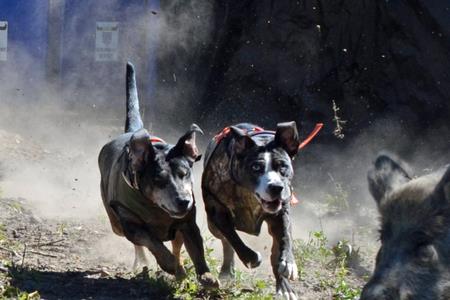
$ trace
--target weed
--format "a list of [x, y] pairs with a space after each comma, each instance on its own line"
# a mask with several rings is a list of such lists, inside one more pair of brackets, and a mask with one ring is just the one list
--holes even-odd
[[334, 99], [332, 101], [332, 107], [334, 114], [333, 120], [335, 123], [335, 128], [333, 132], [334, 135], [339, 139], [344, 139], [345, 136], [343, 132], [344, 128], [343, 126], [347, 123], [347, 121], [342, 119], [338, 114], [338, 113], [340, 110], [340, 109], [337, 105]]
[[7, 238], [7, 233], [5, 225], [0, 223], [0, 242], [2, 242], [6, 240]]
[[39, 294], [37, 291], [30, 293], [21, 290], [15, 287], [8, 285], [7, 285], [2, 288], [0, 295], [1, 299], [7, 299], [28, 300], [36, 300], [41, 299]]
[[58, 232], [60, 236], [62, 236], [66, 234], [67, 226], [67, 224], [63, 222], [59, 224], [57, 228], [57, 232]]
[[24, 210], [23, 206], [19, 201], [13, 200], [12, 201], [8, 203], [8, 206], [15, 211], [19, 213], [22, 213]]

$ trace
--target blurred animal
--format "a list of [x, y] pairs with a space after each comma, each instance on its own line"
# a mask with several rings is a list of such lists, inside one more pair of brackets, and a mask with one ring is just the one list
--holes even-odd
[[[124, 236], [135, 245], [135, 268], [145, 261], [144, 247], [148, 248], [155, 257], [158, 264], [163, 270], [180, 278], [186, 275], [180, 256], [181, 247], [184, 244], [194, 264], [199, 280], [203, 285], [211, 287], [218, 286], [218, 281], [210, 273], [204, 257], [203, 241], [195, 220], [196, 212], [193, 190], [192, 169], [194, 162], [199, 160], [200, 156], [196, 146], [196, 133], [203, 133], [195, 123], [178, 141], [175, 146], [167, 144], [162, 140], [152, 136], [144, 129], [139, 110], [139, 104], [133, 64], [127, 63], [127, 112], [125, 133], [105, 145], [99, 154], [99, 164], [101, 175], [101, 194], [113, 231], [120, 236]], [[162, 242], [172, 240], [173, 254], [169, 251]]]
[[273, 239], [271, 259], [272, 267], [275, 276], [277, 294], [289, 299], [296, 299], [295, 293], [290, 285], [289, 280], [297, 279], [298, 273], [293, 253], [290, 214], [291, 207], [290, 202], [293, 196], [291, 182], [294, 174], [292, 160], [298, 151], [300, 143], [297, 128], [295, 122], [279, 123], [276, 132], [266, 131], [252, 124], [239, 124], [225, 129], [212, 140], [207, 149], [202, 180], [202, 192], [208, 219], [209, 228], [213, 235], [221, 240], [223, 247], [223, 262], [220, 273], [221, 278], [233, 277], [234, 271], [234, 251], [247, 267], [254, 268], [261, 264], [261, 255], [246, 246], [238, 235], [236, 230], [259, 236], [262, 223], [267, 222], [269, 232]]
[[413, 178], [403, 162], [386, 154], [381, 154], [376, 160], [368, 174], [369, 188], [377, 204], [381, 219], [380, 239], [381, 246], [377, 255], [375, 269], [371, 278], [364, 288], [361, 296], [361, 300], [372, 300], [404, 299], [413, 300], [450, 299], [450, 164], [432, 174], [416, 178]]

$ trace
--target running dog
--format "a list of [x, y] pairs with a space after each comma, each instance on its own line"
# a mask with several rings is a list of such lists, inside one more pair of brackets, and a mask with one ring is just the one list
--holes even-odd
[[271, 259], [272, 268], [276, 281], [276, 288], [277, 294], [288, 299], [297, 299], [295, 292], [290, 285], [289, 280], [295, 280], [298, 276], [297, 266], [293, 255], [290, 213], [291, 207], [290, 203], [294, 198], [291, 183], [293, 172], [292, 160], [299, 150], [300, 143], [299, 136], [295, 122], [279, 123], [276, 132], [265, 131], [257, 126], [245, 123], [226, 128], [211, 141], [205, 154], [204, 170], [202, 178], [202, 192], [208, 219], [208, 226], [213, 235], [221, 240], [223, 247], [223, 262], [220, 274], [221, 278], [233, 277], [234, 271], [234, 251], [247, 267], [254, 268], [261, 264], [261, 255], [246, 246], [235, 230], [241, 231], [254, 235], [259, 235], [263, 221], [267, 222], [268, 228], [273, 240]]
[[[126, 75], [127, 83], [127, 111], [125, 133], [105, 145], [99, 154], [99, 165], [101, 176], [101, 194], [113, 231], [120, 236], [124, 236], [135, 245], [135, 269], [145, 258], [144, 247], [148, 248], [155, 257], [159, 265], [163, 270], [180, 278], [185, 277], [186, 273], [180, 258], [180, 253], [183, 242], [194, 264], [200, 282], [207, 287], [218, 287], [218, 281], [211, 274], [205, 260], [203, 242], [199, 229], [195, 221], [196, 211], [193, 192], [192, 171], [193, 164], [201, 158], [196, 145], [196, 133], [202, 133], [201, 129], [194, 124], [178, 141], [175, 146], [165, 143], [162, 139], [152, 136], [144, 129], [140, 114], [136, 83], [133, 64], [128, 63]], [[162, 242], [172, 240], [172, 254]]]

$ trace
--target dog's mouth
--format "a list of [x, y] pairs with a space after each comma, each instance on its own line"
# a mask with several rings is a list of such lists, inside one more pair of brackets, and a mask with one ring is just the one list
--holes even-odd
[[281, 209], [282, 205], [282, 203], [281, 198], [278, 198], [270, 200], [266, 200], [263, 198], [257, 193], [256, 194], [257, 198], [261, 204], [262, 208], [267, 212], [271, 213], [275, 213], [279, 211]]
[[180, 219], [184, 217], [189, 213], [190, 209], [184, 210], [186, 211], [177, 212], [173, 211], [168, 208], [163, 204], [160, 207], [169, 214], [169, 216], [176, 219]]

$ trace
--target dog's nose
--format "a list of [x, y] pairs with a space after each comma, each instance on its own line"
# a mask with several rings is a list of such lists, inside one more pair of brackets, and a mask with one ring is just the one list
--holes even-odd
[[176, 201], [177, 205], [180, 210], [184, 210], [187, 209], [190, 203], [190, 200], [183, 199], [181, 198], [177, 198]]
[[278, 183], [268, 184], [268, 190], [269, 194], [273, 197], [279, 196], [281, 193], [283, 189], [283, 186], [280, 184]]

